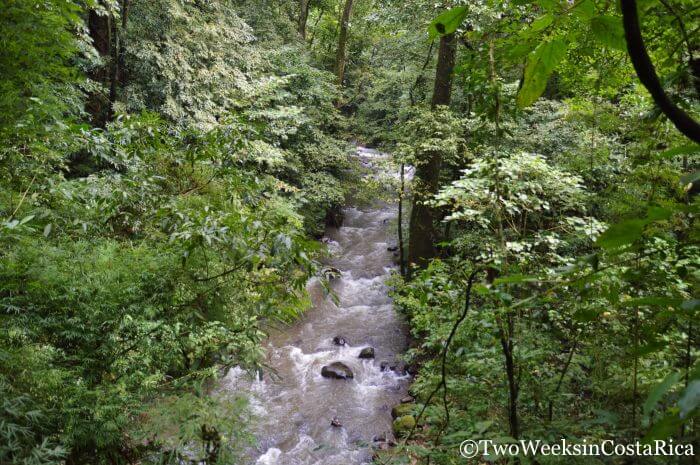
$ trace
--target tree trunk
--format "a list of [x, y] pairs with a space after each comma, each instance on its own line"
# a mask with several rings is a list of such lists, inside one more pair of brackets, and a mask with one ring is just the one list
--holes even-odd
[[348, 36], [349, 22], [352, 10], [353, 0], [346, 0], [340, 24], [338, 45], [336, 57], [336, 73], [338, 84], [342, 87], [345, 75], [346, 53], [347, 40]]
[[519, 440], [519, 426], [518, 407], [519, 385], [516, 373], [516, 364], [514, 354], [514, 342], [512, 336], [514, 329], [513, 315], [507, 315], [507, 331], [499, 323], [499, 333], [502, 349], [504, 355], [509, 392], [509, 405], [508, 412], [510, 436]]
[[402, 162], [400, 166], [400, 187], [398, 203], [398, 236], [400, 260], [400, 272], [402, 277], [406, 277], [406, 270], [405, 251], [403, 233], [403, 200], [405, 192], [405, 163]]
[[[111, 21], [109, 15], [100, 15], [94, 10], [88, 11], [88, 30], [96, 51], [102, 57], [110, 57], [112, 52], [111, 47], [112, 42], [111, 35]], [[86, 106], [86, 110], [91, 116], [92, 123], [96, 126], [100, 127], [104, 127], [109, 118], [110, 104], [108, 96], [101, 92], [90, 92]], [[95, 81], [100, 82], [107, 82], [110, 75], [110, 68], [105, 66], [94, 69], [89, 73], [90, 77]]]
[[[413, 200], [409, 228], [409, 268], [408, 272], [410, 277], [410, 265], [424, 266], [426, 262], [435, 256], [437, 252], [435, 246], [438, 239], [435, 223], [439, 218], [438, 212], [422, 203], [436, 194], [439, 188], [439, 176], [442, 162], [441, 153], [437, 152], [426, 153], [426, 159], [420, 161], [417, 165], [413, 185]], [[451, 97], [452, 77], [456, 53], [456, 43], [454, 34], [441, 36], [432, 102], [433, 108], [440, 105], [449, 105]]]
[[449, 34], [441, 37], [438, 55], [438, 60], [436, 68], [436, 75], [433, 94], [432, 103], [433, 108], [439, 105], [449, 105], [451, 100], [452, 78], [452, 74], [455, 63], [456, 53], [456, 40], [454, 34]]
[[301, 38], [305, 40], [306, 38], [306, 29], [309, 11], [309, 6], [310, 0], [300, 0], [299, 3], [300, 9], [299, 13], [298, 26], [298, 32]]

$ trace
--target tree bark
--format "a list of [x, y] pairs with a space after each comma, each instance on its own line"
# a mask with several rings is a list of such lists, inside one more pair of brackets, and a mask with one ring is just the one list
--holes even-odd
[[450, 34], [441, 37], [438, 55], [438, 60], [436, 68], [436, 75], [433, 94], [432, 103], [433, 108], [439, 105], [449, 105], [451, 100], [452, 78], [452, 74], [455, 63], [456, 55], [456, 39], [454, 34]]
[[[88, 30], [95, 49], [101, 57], [110, 57], [112, 52], [111, 21], [109, 15], [100, 15], [94, 10], [88, 11]], [[86, 110], [91, 116], [92, 123], [96, 126], [100, 127], [104, 127], [109, 118], [110, 104], [108, 96], [101, 92], [90, 92], [86, 106]], [[110, 75], [110, 68], [106, 66], [91, 70], [89, 74], [94, 81], [101, 82], [107, 82]]]
[[400, 260], [400, 272], [402, 277], [406, 277], [406, 262], [403, 232], [403, 200], [405, 192], [405, 163], [402, 162], [400, 166], [400, 187], [398, 203], [398, 236]]
[[509, 392], [509, 405], [508, 409], [509, 427], [511, 437], [519, 440], [519, 426], [518, 407], [519, 385], [516, 373], [516, 364], [514, 354], [514, 342], [512, 336], [514, 329], [513, 315], [507, 315], [507, 329], [502, 328], [502, 323], [499, 322], [499, 333], [502, 349], [504, 355]]
[[300, 9], [299, 13], [298, 26], [298, 32], [301, 38], [305, 40], [306, 38], [306, 29], [309, 11], [310, 0], [300, 0], [299, 3]]
[[[436, 256], [437, 252], [435, 245], [438, 239], [435, 224], [439, 219], [438, 212], [428, 206], [424, 205], [424, 201], [436, 194], [439, 188], [439, 178], [442, 161], [441, 153], [437, 151], [426, 154], [426, 159], [422, 160], [417, 164], [413, 185], [413, 198], [409, 229], [409, 268], [408, 272], [410, 277], [410, 265], [424, 266], [430, 259]], [[432, 108], [442, 105], [449, 105], [451, 97], [452, 77], [456, 54], [456, 42], [454, 34], [441, 36], [432, 102]]]
[[353, 0], [346, 0], [340, 23], [338, 47], [336, 57], [336, 75], [338, 84], [342, 87], [345, 75], [346, 55], [346, 51], [350, 16], [352, 11]]

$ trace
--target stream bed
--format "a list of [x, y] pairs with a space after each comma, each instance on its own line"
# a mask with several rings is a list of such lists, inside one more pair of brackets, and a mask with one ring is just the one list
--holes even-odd
[[[344, 222], [341, 228], [328, 228], [324, 240], [328, 243], [329, 257], [324, 263], [341, 271], [341, 276], [329, 282], [337, 300], [328, 294], [316, 278], [306, 285], [313, 305], [296, 324], [272, 332], [268, 341], [268, 362], [277, 376], [266, 375], [254, 381], [238, 368], [232, 369], [225, 378], [223, 388], [232, 392], [250, 392], [252, 410], [258, 418], [253, 431], [256, 437], [255, 452], [251, 465], [360, 465], [371, 461], [373, 440], [383, 435], [391, 440], [391, 409], [407, 392], [410, 377], [399, 370], [390, 370], [386, 365], [395, 366], [398, 355], [406, 349], [406, 326], [394, 310], [385, 281], [396, 268], [395, 252], [388, 250], [396, 245], [396, 226], [397, 206], [377, 200], [372, 205], [359, 207], [349, 206], [344, 209]], [[358, 147], [357, 155], [373, 176], [395, 174], [382, 172], [387, 156], [371, 149]], [[321, 376], [322, 367], [339, 360], [353, 371], [353, 379], [330, 379]], [[359, 359], [360, 350], [367, 347], [374, 347], [375, 359]], [[342, 337], [347, 344], [338, 346], [335, 337]], [[332, 426], [334, 418], [341, 426]]]

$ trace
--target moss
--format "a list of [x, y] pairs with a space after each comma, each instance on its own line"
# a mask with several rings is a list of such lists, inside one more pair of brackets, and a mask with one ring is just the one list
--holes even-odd
[[414, 427], [416, 422], [413, 416], [409, 415], [405, 415], [395, 419], [393, 423], [393, 431], [396, 436], [404, 436], [408, 434]]
[[392, 408], [392, 418], [396, 419], [403, 416], [410, 415], [413, 413], [414, 404], [406, 403], [404, 404], [398, 404]]

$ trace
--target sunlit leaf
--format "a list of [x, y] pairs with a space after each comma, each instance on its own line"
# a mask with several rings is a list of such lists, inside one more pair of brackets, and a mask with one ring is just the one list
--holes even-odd
[[626, 43], [621, 18], [607, 15], [594, 17], [591, 21], [591, 29], [596, 39], [608, 47], [618, 50], [626, 51]]
[[659, 402], [666, 393], [680, 378], [680, 374], [677, 372], [672, 372], [664, 380], [653, 389], [649, 393], [643, 407], [643, 413], [646, 417], [653, 411]]
[[467, 6], [461, 6], [459, 7], [453, 8], [442, 13], [433, 20], [428, 27], [428, 31], [431, 38], [435, 38], [439, 35], [445, 35], [453, 33], [457, 30], [464, 20], [467, 14]]
[[549, 76], [566, 54], [567, 43], [560, 39], [555, 39], [540, 44], [534, 51], [529, 54], [526, 64], [522, 86], [518, 92], [517, 97], [517, 103], [519, 107], [523, 108], [528, 106], [535, 102], [545, 90]]

